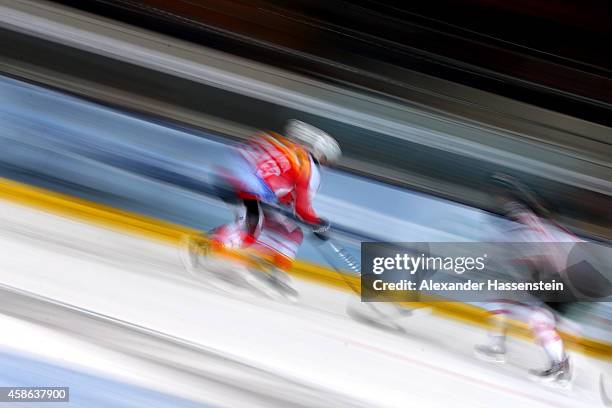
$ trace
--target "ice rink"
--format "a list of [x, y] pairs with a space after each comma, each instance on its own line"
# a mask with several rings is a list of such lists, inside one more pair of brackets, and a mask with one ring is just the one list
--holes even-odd
[[[521, 407], [590, 408], [604, 406], [598, 382], [602, 373], [612, 374], [612, 364], [574, 353], [570, 356], [574, 363], [574, 380], [569, 389], [555, 388], [533, 382], [527, 375], [527, 369], [543, 367], [544, 360], [536, 346], [521, 340], [511, 340], [508, 365], [498, 366], [480, 362], [471, 355], [473, 345], [486, 339], [484, 329], [434, 315], [409, 316], [400, 322], [402, 330], [384, 330], [355, 321], [346, 314], [346, 305], [356, 299], [354, 294], [298, 280], [293, 282], [301, 297], [295, 305], [244, 292], [219, 289], [193, 280], [182, 266], [178, 248], [94, 225], [0, 200], [0, 281], [3, 298], [1, 352], [17, 355], [166, 394], [182, 400], [174, 405], [199, 403], [204, 406], [435, 407]], [[72, 406], [91, 406], [79, 388], [89, 386], [71, 375]]]

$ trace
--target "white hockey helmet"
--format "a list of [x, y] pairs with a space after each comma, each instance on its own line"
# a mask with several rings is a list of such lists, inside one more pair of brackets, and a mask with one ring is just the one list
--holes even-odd
[[325, 132], [313, 126], [299, 120], [291, 119], [286, 126], [286, 136], [291, 140], [306, 147], [316, 160], [322, 163], [334, 163], [341, 157], [341, 151], [339, 145], [334, 138]]

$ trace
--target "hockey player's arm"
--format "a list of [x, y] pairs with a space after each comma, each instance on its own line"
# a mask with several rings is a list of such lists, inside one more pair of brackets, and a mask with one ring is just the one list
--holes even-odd
[[307, 187], [305, 188], [296, 188], [295, 207], [295, 211], [298, 216], [307, 223], [316, 225], [321, 224], [322, 221], [317, 215], [311, 204], [311, 198]]
[[310, 175], [303, 175], [297, 180], [295, 188], [295, 212], [301, 219], [310, 224], [319, 225], [324, 222], [321, 218], [319, 218], [312, 206], [312, 199], [314, 195], [314, 191], [310, 187]]

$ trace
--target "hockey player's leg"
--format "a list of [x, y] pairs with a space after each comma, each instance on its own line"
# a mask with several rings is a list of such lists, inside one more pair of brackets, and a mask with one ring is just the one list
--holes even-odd
[[265, 210], [263, 218], [263, 223], [254, 243], [250, 248], [253, 254], [252, 274], [249, 279], [251, 284], [270, 297], [277, 298], [279, 294], [286, 299], [293, 301], [297, 300], [298, 293], [291, 285], [290, 278], [287, 272], [291, 269], [299, 247], [303, 239], [303, 233], [297, 224], [289, 218], [270, 210]]
[[511, 306], [503, 303], [494, 303], [489, 306], [489, 317], [492, 327], [488, 334], [488, 342], [474, 346], [474, 353], [479, 359], [490, 362], [499, 363], [504, 363], [506, 360], [506, 343], [507, 321], [510, 310], [507, 309]]
[[529, 322], [531, 328], [537, 341], [545, 352], [549, 362], [549, 366], [543, 370], [530, 370], [530, 374], [536, 379], [547, 382], [568, 382], [571, 378], [571, 369], [569, 359], [565, 351], [563, 341], [558, 333], [556, 329], [556, 324], [554, 315], [550, 311], [543, 308], [534, 308], [530, 317]]
[[208, 233], [208, 237], [187, 236], [183, 238], [181, 248], [181, 258], [186, 268], [191, 275], [198, 280], [226, 290], [245, 285], [245, 277], [248, 273], [248, 266], [246, 261], [234, 251], [243, 249], [254, 241], [253, 235], [260, 224], [261, 211], [256, 201], [237, 199], [232, 207], [235, 214], [234, 221], [217, 227]]

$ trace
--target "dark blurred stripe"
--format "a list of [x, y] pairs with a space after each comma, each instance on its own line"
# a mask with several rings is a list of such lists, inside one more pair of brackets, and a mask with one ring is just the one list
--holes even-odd
[[[363, 3], [370, 7], [343, 1], [313, 2], [301, 1], [288, 3], [275, 0], [260, 0], [247, 2], [223, 0], [206, 1], [128, 0], [100, 0], [85, 2], [74, 0], [58, 0], [63, 3], [208, 46], [327, 80], [366, 88], [402, 98], [409, 96], [405, 89], [417, 85], [405, 81], [406, 70], [417, 71], [606, 125], [612, 125], [612, 82], [609, 69], [554, 55], [504, 43], [480, 34], [417, 18], [388, 7]], [[598, 42], [604, 39], [599, 35], [592, 38]]]

